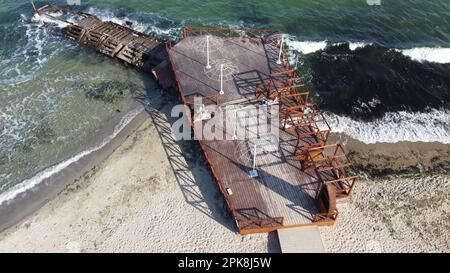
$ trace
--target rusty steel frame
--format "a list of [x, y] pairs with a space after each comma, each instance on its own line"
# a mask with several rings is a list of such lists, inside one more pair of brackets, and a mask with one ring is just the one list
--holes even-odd
[[355, 181], [356, 183], [357, 176], [353, 167], [341, 144], [331, 144], [319, 147], [315, 147], [308, 149], [308, 155], [306, 161], [308, 165], [307, 167], [313, 167], [316, 172], [323, 183], [333, 185], [336, 191], [336, 197], [339, 199], [348, 197], [353, 188]]
[[[294, 131], [297, 135], [297, 141], [294, 153], [295, 158], [300, 161], [305, 160], [305, 156], [304, 155], [307, 150], [314, 147], [318, 147], [326, 145], [331, 129], [328, 123], [321, 112], [314, 112], [300, 117], [294, 126], [284, 129], [287, 131]], [[314, 141], [308, 141], [308, 139], [312, 139]]]
[[302, 81], [298, 74], [296, 70], [289, 69], [282, 71], [273, 73], [269, 75], [268, 79], [264, 83], [256, 85], [255, 95], [257, 99], [263, 97], [268, 100], [276, 100], [276, 99], [280, 92], [284, 94], [284, 91], [296, 91], [291, 89], [293, 89], [304, 87], [304, 83], [297, 84], [297, 81]]
[[[333, 221], [337, 219], [339, 213], [336, 207], [336, 199], [346, 198], [350, 193], [357, 178], [357, 175], [348, 175], [349, 172], [355, 173], [350, 162], [341, 145], [337, 144], [327, 145], [328, 139], [331, 129], [323, 114], [318, 111], [316, 106], [308, 102], [309, 98], [309, 93], [303, 80], [296, 69], [291, 69], [271, 74], [266, 82], [257, 86], [255, 91], [255, 95], [257, 99], [265, 98], [279, 104], [280, 114], [279, 113], [281, 129], [288, 132], [295, 132], [297, 136], [297, 140], [293, 154], [297, 160], [301, 161], [304, 170], [312, 166], [321, 182], [321, 188], [317, 197], [318, 207], [320, 212], [314, 217], [314, 222]], [[332, 147], [335, 148], [334, 152], [330, 157], [324, 154], [325, 150]], [[312, 113], [305, 113], [307, 109], [312, 109]], [[339, 164], [341, 158], [346, 162]], [[307, 91], [298, 91], [302, 88]], [[293, 100], [288, 100], [292, 98], [296, 98]], [[306, 140], [313, 140], [309, 142]]]

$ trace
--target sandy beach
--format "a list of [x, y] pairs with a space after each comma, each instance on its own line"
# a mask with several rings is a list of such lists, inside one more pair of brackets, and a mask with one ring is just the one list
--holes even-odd
[[[196, 175], [195, 184], [184, 184], [186, 179], [181, 180], [175, 175], [154, 123], [149, 119], [135, 132], [104, 162], [90, 171], [32, 216], [17, 227], [10, 230], [0, 237], [0, 252], [64, 252], [68, 251], [97, 252], [225, 252], [262, 252], [271, 251], [268, 247], [268, 234], [260, 234], [242, 237], [236, 232], [233, 221], [225, 211], [218, 190], [207, 169], [200, 166], [185, 172], [180, 177]], [[178, 158], [179, 166], [188, 165], [184, 158]]]
[[349, 201], [338, 206], [340, 210], [340, 217], [334, 226], [321, 228], [321, 235], [327, 252], [446, 252], [450, 252], [450, 178], [446, 176], [427, 176], [429, 177], [394, 179], [370, 181], [360, 181], [355, 188]]
[[[240, 236], [237, 232], [234, 224], [226, 209], [224, 202], [195, 142], [175, 142], [167, 133], [168, 125], [165, 114], [155, 110], [146, 121], [117, 149], [103, 162], [85, 174], [29, 218], [0, 235], [0, 252], [281, 252], [276, 233]], [[445, 176], [428, 176], [415, 178], [403, 178], [358, 182], [350, 201], [339, 205], [341, 214], [335, 226], [320, 229], [326, 252], [415, 252], [428, 251], [449, 252], [450, 208], [450, 179]]]

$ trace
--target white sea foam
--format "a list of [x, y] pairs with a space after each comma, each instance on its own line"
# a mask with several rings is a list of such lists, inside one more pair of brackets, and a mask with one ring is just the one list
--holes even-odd
[[407, 49], [399, 50], [403, 54], [410, 57], [411, 59], [422, 62], [425, 61], [439, 63], [450, 63], [450, 48], [443, 48], [435, 47], [437, 48], [425, 47], [417, 47], [419, 48]]
[[[328, 41], [299, 41], [293, 36], [284, 34], [287, 38], [285, 43], [289, 46], [290, 50], [302, 53], [303, 54], [310, 54], [318, 51], [323, 50], [329, 45], [340, 45], [345, 43], [343, 42], [335, 43], [331, 43]], [[372, 44], [371, 43], [363, 42], [347, 42], [351, 51], [367, 46]]]
[[285, 41], [288, 46], [289, 46], [290, 50], [293, 50], [304, 54], [308, 54], [316, 52], [325, 49], [328, 43], [327, 41], [320, 41], [316, 42], [312, 41], [299, 41], [289, 38]]
[[4, 192], [0, 194], [0, 206], [4, 203], [13, 200], [17, 196], [22, 193], [26, 192], [32, 189], [46, 179], [58, 173], [69, 166], [73, 163], [78, 161], [84, 157], [103, 148], [108, 143], [113, 139], [124, 129], [126, 125], [134, 119], [137, 115], [143, 111], [142, 106], [141, 108], [128, 112], [121, 120], [116, 126], [113, 133], [105, 139], [103, 141], [101, 144], [93, 148], [84, 151], [64, 161], [43, 170], [31, 178], [27, 179], [16, 185]]
[[355, 50], [359, 48], [363, 48], [369, 45], [373, 45], [371, 43], [359, 42], [350, 42], [349, 45], [350, 50], [354, 51]]
[[[421, 62], [425, 61], [439, 63], [450, 63], [450, 48], [434, 47], [416, 47], [418, 48], [404, 49], [394, 49], [397, 51], [402, 53], [403, 55], [408, 56], [413, 60], [419, 61]], [[294, 52], [298, 52], [304, 54], [309, 54], [317, 52], [325, 49], [327, 45], [339, 45], [345, 42], [331, 43], [327, 41], [301, 41], [297, 40], [292, 36], [286, 35], [286, 37], [290, 37], [285, 40], [290, 50]], [[348, 42], [350, 51], [353, 51], [357, 49], [372, 45], [372, 43], [362, 42]]]
[[401, 141], [407, 141], [438, 142], [450, 144], [450, 111], [440, 110], [430, 110], [432, 111], [421, 113], [414, 113], [403, 111], [386, 113], [382, 118], [368, 122], [359, 121], [349, 118], [330, 113], [325, 114], [333, 132], [341, 132], [361, 141], [368, 144], [372, 143], [381, 142], [393, 143]]
[[[403, 141], [416, 141], [450, 143], [450, 111], [437, 110], [433, 110], [429, 112], [419, 113], [404, 112], [404, 111], [386, 113], [382, 118], [369, 122], [360, 121], [330, 113], [327, 114], [331, 126], [334, 132], [341, 132], [361, 141], [367, 143], [385, 142], [392, 143]], [[417, 61], [427, 61], [441, 63], [450, 63], [450, 49], [444, 48], [417, 48], [413, 49], [398, 50]], [[286, 42], [289, 46], [291, 64], [297, 60], [296, 56], [299, 52], [303, 54], [310, 54], [325, 49], [329, 42], [325, 41], [316, 42], [312, 41], [299, 41], [290, 35]], [[375, 99], [367, 103], [361, 103], [361, 111], [369, 111], [380, 102]], [[370, 43], [362, 42], [350, 42], [349, 45], [350, 50], [354, 50], [371, 45]], [[332, 45], [338, 45], [343, 43], [335, 43]]]
[[101, 10], [96, 8], [90, 7], [87, 12], [96, 16], [100, 19], [104, 21], [110, 21], [124, 26], [128, 26], [127, 21], [132, 23], [130, 27], [135, 30], [139, 32], [146, 33], [151, 32], [161, 36], [167, 36], [173, 38], [181, 32], [181, 27], [169, 28], [161, 28], [156, 26], [155, 23], [159, 20], [168, 20], [158, 17], [156, 14], [146, 13], [146, 16], [153, 19], [153, 22], [149, 23], [144, 23], [130, 18], [126, 16], [121, 17], [117, 17], [112, 10]]
[[12, 31], [24, 31], [24, 36], [18, 41], [20, 45], [13, 51], [11, 55], [0, 60], [0, 84], [5, 85], [17, 85], [33, 79], [47, 61], [53, 56], [68, 46], [68, 44], [61, 45], [58, 39], [52, 36], [47, 27], [43, 25], [47, 23], [54, 23], [53, 25], [60, 27], [64, 27], [64, 25], [47, 17], [35, 14], [31, 17], [22, 14], [19, 19], [17, 25], [17, 29]]
[[[34, 22], [36, 22], [40, 24], [40, 25], [44, 25], [46, 23], [50, 23], [60, 28], [64, 28], [68, 26], [69, 24], [63, 21], [56, 20], [50, 17], [36, 13], [35, 13], [31, 19]], [[54, 17], [57, 18], [62, 16], [62, 13], [48, 13], [49, 15]], [[67, 21], [69, 21], [70, 23], [71, 19], [69, 17]]]

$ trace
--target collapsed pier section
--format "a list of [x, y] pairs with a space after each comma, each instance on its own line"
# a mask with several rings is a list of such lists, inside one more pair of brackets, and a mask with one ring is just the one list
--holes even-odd
[[82, 45], [92, 48], [101, 53], [110, 57], [148, 72], [153, 68], [167, 59], [166, 48], [164, 42], [152, 34], [147, 35], [136, 31], [129, 27], [108, 21], [103, 21], [94, 15], [82, 12], [76, 12], [51, 4], [47, 4], [39, 8], [35, 8], [36, 13], [67, 25], [64, 29], [64, 35], [69, 38]]

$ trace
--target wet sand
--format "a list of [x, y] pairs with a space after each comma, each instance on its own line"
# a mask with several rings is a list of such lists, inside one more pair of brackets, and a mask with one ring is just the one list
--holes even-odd
[[330, 138], [331, 142], [339, 142], [343, 144], [353, 164], [364, 176], [377, 177], [389, 175], [415, 175], [420, 174], [424, 175], [429, 174], [446, 174], [450, 173], [450, 144], [444, 144], [436, 142], [407, 142], [366, 144], [343, 134], [332, 134]]

